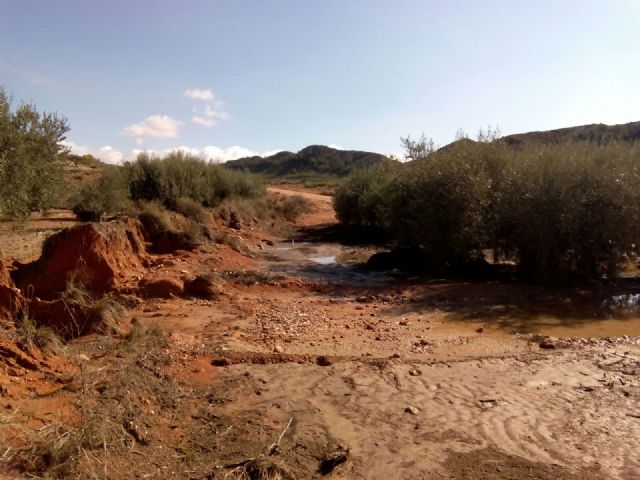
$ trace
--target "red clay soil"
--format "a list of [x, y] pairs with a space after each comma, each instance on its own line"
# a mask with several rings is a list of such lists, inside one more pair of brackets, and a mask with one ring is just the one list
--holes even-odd
[[37, 261], [24, 265], [20, 265], [11, 275], [19, 288], [31, 296], [37, 296], [46, 299], [52, 299], [66, 290], [68, 282], [75, 281], [82, 284], [91, 291], [97, 294], [102, 294], [114, 290], [131, 275], [144, 270], [145, 246], [139, 222], [131, 219], [101, 224], [90, 223], [77, 225], [54, 234], [45, 241], [41, 257]]
[[24, 304], [24, 300], [19, 290], [14, 286], [7, 268], [3, 260], [0, 257], [0, 325], [7, 323], [15, 314], [21, 310]]

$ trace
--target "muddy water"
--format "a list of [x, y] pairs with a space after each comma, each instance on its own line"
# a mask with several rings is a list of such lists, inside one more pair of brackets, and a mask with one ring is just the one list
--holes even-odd
[[396, 282], [393, 276], [383, 273], [375, 273], [364, 271], [361, 267], [371, 255], [378, 250], [360, 247], [356, 249], [337, 244], [319, 244], [307, 242], [295, 242], [287, 241], [278, 244], [269, 252], [280, 260], [276, 262], [270, 262], [266, 267], [269, 272], [287, 276], [301, 277], [313, 282], [337, 285], [366, 286], [375, 286], [391, 284]]
[[[611, 296], [599, 301], [590, 303], [572, 314], [567, 314], [565, 305], [558, 303], [557, 308], [550, 308], [543, 314], [525, 314], [507, 312], [503, 315], [493, 314], [486, 316], [480, 313], [474, 320], [487, 322], [485, 326], [489, 330], [500, 330], [509, 332], [530, 333], [562, 337], [603, 338], [607, 337], [640, 336], [640, 293], [623, 293]], [[265, 266], [270, 272], [287, 276], [297, 276], [318, 283], [357, 287], [395, 285], [407, 284], [407, 280], [388, 273], [364, 271], [362, 266], [371, 255], [379, 250], [373, 248], [361, 247], [355, 248], [332, 243], [290, 242], [290, 241], [278, 243], [270, 252], [278, 258], [278, 262], [270, 262]], [[449, 322], [468, 322], [469, 316], [460, 317], [454, 312], [448, 315]]]
[[[503, 329], [519, 333], [535, 333], [557, 337], [601, 338], [631, 336], [640, 336], [640, 316], [636, 316], [621, 318], [608, 318], [604, 319], [594, 318], [561, 318], [547, 315], [532, 318], [502, 317], [487, 325], [487, 329]], [[451, 316], [452, 321], [461, 320]]]

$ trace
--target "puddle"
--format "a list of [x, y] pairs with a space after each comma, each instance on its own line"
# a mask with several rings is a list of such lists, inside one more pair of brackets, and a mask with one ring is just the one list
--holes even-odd
[[640, 293], [635, 293], [631, 294], [616, 295], [609, 298], [603, 301], [601, 305], [604, 308], [608, 308], [611, 310], [621, 310], [632, 309], [637, 308], [640, 304]]
[[266, 267], [268, 272], [286, 276], [299, 276], [320, 283], [342, 285], [367, 286], [391, 284], [398, 280], [382, 272], [366, 272], [359, 267], [367, 260], [374, 250], [365, 248], [354, 248], [336, 244], [330, 244], [303, 242], [292, 242], [288, 241], [279, 243], [272, 251], [279, 259], [278, 263], [269, 263]]
[[336, 260], [336, 256], [323, 256], [319, 257], [312, 257], [309, 259], [315, 263], [322, 265], [329, 265], [337, 263]]

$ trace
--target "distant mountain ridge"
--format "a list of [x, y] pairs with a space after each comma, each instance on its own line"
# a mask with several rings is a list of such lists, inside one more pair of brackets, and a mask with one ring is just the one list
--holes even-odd
[[261, 174], [271, 178], [287, 178], [303, 180], [316, 177], [337, 178], [346, 176], [356, 170], [374, 166], [386, 160], [384, 155], [371, 152], [348, 150], [340, 150], [321, 145], [311, 145], [296, 153], [285, 151], [266, 157], [254, 156], [226, 162], [225, 167], [238, 170], [246, 169], [251, 172]]
[[557, 144], [571, 142], [587, 142], [599, 145], [604, 145], [614, 142], [633, 143], [640, 140], [640, 121], [623, 124], [614, 125], [598, 124], [593, 124], [543, 131], [535, 131], [524, 133], [509, 135], [501, 138], [508, 143], [514, 146], [525, 143]]

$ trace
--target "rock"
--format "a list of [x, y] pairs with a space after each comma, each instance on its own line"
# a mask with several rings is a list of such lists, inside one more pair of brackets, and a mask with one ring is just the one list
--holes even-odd
[[126, 421], [124, 424], [126, 431], [138, 442], [143, 445], [149, 445], [149, 440], [147, 430], [141, 427], [132, 421]]
[[408, 326], [409, 322], [405, 319], [404, 319], [400, 321], [399, 320], [399, 325], [402, 326]]
[[484, 330], [483, 327], [480, 327], [475, 330], [477, 334], [478, 333], [483, 333]]
[[284, 348], [281, 345], [277, 344], [276, 344], [273, 349], [273, 352], [276, 353], [282, 353], [284, 352]]
[[15, 288], [10, 276], [9, 271], [5, 264], [4, 260], [0, 256], [0, 326], [4, 323], [11, 324], [14, 317], [25, 305], [25, 300], [19, 289]]
[[184, 291], [187, 295], [199, 298], [208, 299], [212, 299], [224, 294], [224, 280], [220, 278], [216, 278], [212, 276], [202, 275], [204, 276], [197, 276], [193, 279], [189, 279], [184, 282]]
[[211, 365], [214, 366], [226, 366], [230, 365], [230, 361], [226, 358], [222, 357], [218, 357], [220, 358], [215, 358], [211, 360]]
[[328, 475], [339, 465], [346, 462], [348, 460], [349, 450], [340, 447], [337, 451], [329, 453], [320, 463], [318, 470], [323, 475]]
[[551, 337], [549, 337], [542, 339], [539, 343], [539, 347], [543, 349], [556, 349], [556, 344]]
[[426, 250], [420, 247], [401, 247], [389, 252], [380, 252], [373, 255], [369, 258], [365, 266], [368, 270], [379, 271], [397, 269], [410, 272], [421, 273], [428, 273], [436, 270], [433, 267]]
[[148, 279], [143, 279], [139, 285], [142, 295], [148, 298], [162, 298], [166, 299], [171, 298], [174, 296], [178, 297], [183, 295], [184, 291], [184, 284], [180, 280], [168, 277], [158, 277], [160, 278]]
[[419, 369], [412, 369], [409, 371], [409, 375], [414, 376], [420, 376], [422, 375], [422, 371]]
[[406, 413], [412, 414], [413, 415], [417, 415], [420, 411], [419, 409], [413, 406], [407, 406], [404, 411]]
[[329, 366], [333, 363], [328, 357], [321, 355], [316, 358], [316, 364], [320, 366]]

